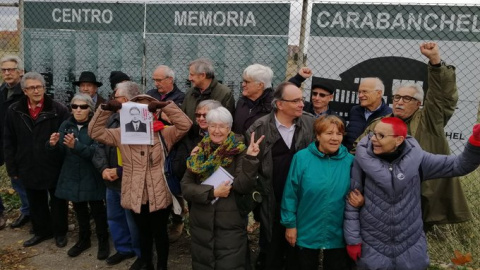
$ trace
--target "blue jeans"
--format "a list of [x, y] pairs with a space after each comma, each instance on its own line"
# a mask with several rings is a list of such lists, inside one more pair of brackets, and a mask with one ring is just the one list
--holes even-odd
[[23, 182], [20, 178], [16, 179], [11, 178], [12, 187], [16, 192], [19, 195], [21, 203], [21, 207], [20, 210], [22, 214], [26, 215], [30, 215], [30, 210], [29, 203]]
[[120, 203], [121, 199], [121, 192], [108, 188], [106, 190], [107, 219], [115, 249], [122, 254], [128, 254], [135, 253], [137, 257], [140, 257], [140, 243], [138, 230], [132, 215], [131, 211], [123, 208]]

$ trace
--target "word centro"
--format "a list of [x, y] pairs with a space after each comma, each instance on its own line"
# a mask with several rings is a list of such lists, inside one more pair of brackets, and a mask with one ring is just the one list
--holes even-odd
[[108, 9], [101, 10], [97, 9], [75, 9], [65, 8], [61, 9], [56, 7], [52, 12], [52, 17], [53, 21], [57, 22], [76, 23], [91, 23], [110, 24], [113, 19], [113, 12]]

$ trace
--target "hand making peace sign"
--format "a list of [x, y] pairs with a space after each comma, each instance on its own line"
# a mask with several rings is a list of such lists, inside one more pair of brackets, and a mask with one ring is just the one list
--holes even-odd
[[263, 140], [265, 136], [263, 134], [255, 143], [255, 132], [252, 132], [249, 146], [248, 146], [246, 154], [252, 156], [257, 156], [260, 151], [259, 145]]

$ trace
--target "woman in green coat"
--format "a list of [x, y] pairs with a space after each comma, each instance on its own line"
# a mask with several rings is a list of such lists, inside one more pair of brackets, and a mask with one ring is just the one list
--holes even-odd
[[308, 147], [296, 153], [292, 161], [284, 189], [281, 207], [281, 222], [286, 228], [285, 236], [287, 241], [292, 247], [287, 256], [287, 270], [318, 270], [319, 252], [323, 250], [323, 269], [349, 270], [351, 261], [347, 255], [343, 233], [343, 216], [345, 205], [345, 199], [350, 187], [350, 169], [354, 158], [341, 143], [345, 129], [343, 122], [338, 116], [329, 115], [317, 119], [314, 124], [314, 129], [316, 136], [316, 141], [311, 143]]
[[90, 211], [94, 219], [98, 243], [98, 249], [97, 258], [100, 260], [106, 259], [109, 254], [108, 229], [105, 204], [104, 205], [105, 193], [105, 185], [100, 174], [93, 165], [92, 160], [96, 145], [95, 141], [88, 136], [88, 124], [93, 114], [94, 104], [90, 96], [81, 94], [76, 94], [71, 101], [72, 116], [62, 123], [58, 133], [52, 133], [47, 147], [53, 151], [60, 151], [64, 156], [64, 160], [58, 182], [55, 195], [60, 198], [72, 201], [79, 226], [79, 240], [68, 252], [69, 256], [76, 257], [91, 246], [90, 237], [91, 233], [90, 224]]

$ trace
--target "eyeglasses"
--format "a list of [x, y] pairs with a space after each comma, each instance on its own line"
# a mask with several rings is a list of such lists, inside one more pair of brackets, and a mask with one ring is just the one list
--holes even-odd
[[312, 92], [312, 97], [314, 97], [318, 96], [322, 98], [333, 95], [331, 94], [326, 94], [318, 92]]
[[284, 99], [280, 99], [281, 101], [293, 103], [297, 104], [302, 103], [306, 102], [305, 101], [305, 98], [297, 98], [299, 99], [288, 100]]
[[114, 99], [120, 98], [124, 98], [126, 96], [121, 95], [123, 96], [113, 96]]
[[229, 128], [229, 126], [221, 125], [212, 124], [208, 125], [208, 128], [213, 130], [217, 129], [222, 130], [228, 130]]
[[24, 90], [28, 92], [31, 92], [35, 90], [39, 91], [44, 89], [44, 86], [42, 85], [35, 85], [37, 86], [33, 86], [25, 87]]
[[415, 97], [409, 96], [394, 95], [393, 98], [393, 100], [397, 102], [401, 100], [399, 99], [404, 99], [402, 100], [406, 103], [408, 103], [413, 100], [418, 100]]
[[1, 72], [4, 73], [8, 73], [6, 72], [11, 73], [12, 73], [18, 69], [17, 67], [13, 68], [1, 68]]
[[380, 133], [377, 133], [373, 131], [370, 131], [369, 134], [369, 138], [373, 138], [371, 137], [375, 136], [377, 140], [381, 140], [385, 138], [386, 137], [390, 136], [394, 137], [398, 137], [398, 135], [388, 135]]
[[255, 81], [242, 80], [242, 83], [247, 84], [255, 82]]
[[200, 117], [206, 118], [206, 113], [200, 114], [202, 113], [195, 113], [195, 117], [198, 118], [202, 118]]
[[168, 77], [164, 77], [166, 78], [160, 79], [152, 78], [153, 81], [159, 83], [171, 77], [166, 76]]
[[71, 108], [74, 110], [79, 108], [83, 110], [89, 109], [89, 105], [87, 104], [80, 104], [82, 105], [76, 104], [71, 104]]

